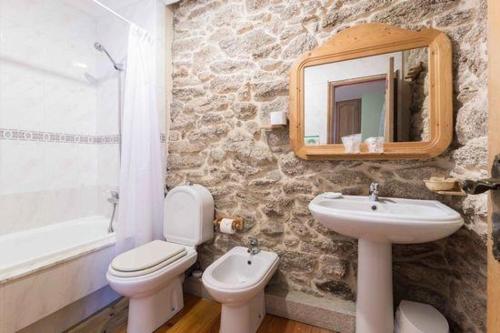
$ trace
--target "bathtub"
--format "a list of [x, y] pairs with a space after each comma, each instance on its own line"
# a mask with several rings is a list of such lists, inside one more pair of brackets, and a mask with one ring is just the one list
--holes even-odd
[[106, 286], [107, 282], [105, 276], [108, 265], [115, 255], [115, 248], [116, 238], [114, 233], [107, 233], [109, 218], [101, 216], [93, 216], [59, 223], [40, 228], [0, 236], [0, 333], [15, 332], [88, 295]]

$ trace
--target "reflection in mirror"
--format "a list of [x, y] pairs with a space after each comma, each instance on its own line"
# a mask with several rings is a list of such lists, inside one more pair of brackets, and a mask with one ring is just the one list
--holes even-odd
[[341, 144], [343, 136], [360, 133], [363, 141], [371, 137], [382, 137], [385, 142], [427, 141], [430, 136], [428, 122], [428, 59], [427, 48], [415, 49], [307, 67], [304, 70], [304, 141], [305, 145], [324, 144]]

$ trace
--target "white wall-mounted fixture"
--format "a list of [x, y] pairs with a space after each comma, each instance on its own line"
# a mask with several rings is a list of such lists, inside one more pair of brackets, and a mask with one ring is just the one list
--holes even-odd
[[278, 126], [283, 125], [281, 126], [287, 125], [287, 112], [280, 111], [276, 111], [274, 112], [270, 112], [270, 125], [273, 126]]

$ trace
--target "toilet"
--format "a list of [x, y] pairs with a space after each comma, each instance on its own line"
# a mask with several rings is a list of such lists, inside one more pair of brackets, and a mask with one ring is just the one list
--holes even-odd
[[201, 185], [183, 185], [175, 188], [170, 191], [165, 199], [165, 218], [163, 228], [163, 234], [166, 240], [155, 240], [123, 253], [114, 258], [109, 267], [106, 276], [111, 288], [120, 294], [129, 298], [129, 307], [127, 333], [145, 333], [152, 332], [181, 310], [184, 304], [183, 299], [182, 286], [185, 271], [194, 264], [197, 258], [196, 246], [212, 238], [213, 234], [214, 201], [209, 191]]
[[255, 333], [265, 317], [265, 308], [264, 289], [278, 267], [278, 256], [275, 252], [261, 251], [255, 254], [249, 254], [247, 248], [241, 247], [234, 247], [210, 265], [203, 273], [202, 281], [209, 294], [222, 305], [221, 316], [220, 333]]

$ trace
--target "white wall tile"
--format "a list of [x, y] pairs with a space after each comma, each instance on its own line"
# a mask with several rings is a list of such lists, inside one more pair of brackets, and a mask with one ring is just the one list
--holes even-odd
[[46, 207], [45, 192], [33, 192], [29, 193], [22, 193], [6, 194], [0, 195], [0, 235], [6, 234], [22, 230], [30, 229], [35, 227], [44, 225], [48, 223], [48, 217], [47, 212], [49, 207]]
[[[118, 77], [118, 73], [115, 72], [113, 76], [101, 81], [97, 89], [97, 111], [96, 130], [97, 134], [102, 135], [119, 134], [119, 96], [118, 92], [120, 87], [120, 81]], [[122, 78], [121, 84], [123, 87], [124, 82]]]
[[0, 165], [0, 194], [41, 191], [47, 187], [47, 179], [43, 169], [45, 157], [43, 146], [36, 142], [22, 141], [0, 141], [0, 155], [2, 155], [2, 162]]
[[[48, 180], [48, 184], [44, 188], [44, 190], [53, 190], [76, 187], [80, 183], [79, 148], [77, 144], [45, 143], [43, 145], [37, 144], [43, 146], [46, 153], [46, 157], [43, 165], [45, 169], [46, 179]], [[88, 158], [92, 158], [94, 156], [88, 156]]]
[[98, 152], [98, 160], [99, 162], [98, 167], [99, 173], [98, 184], [108, 186], [114, 187], [118, 187], [119, 183], [119, 170], [120, 166], [119, 155], [119, 149], [118, 145], [100, 145]]
[[1, 127], [31, 130], [39, 130], [42, 126], [44, 119], [43, 108], [42, 104], [44, 89], [44, 77], [39, 73], [28, 68], [11, 63], [2, 61], [0, 67], [0, 107]]

